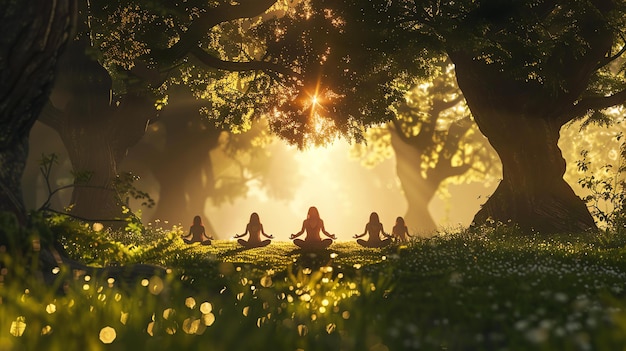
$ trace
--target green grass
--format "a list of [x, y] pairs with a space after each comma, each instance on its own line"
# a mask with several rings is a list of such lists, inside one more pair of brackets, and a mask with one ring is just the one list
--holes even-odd
[[[131, 350], [135, 349], [238, 350], [626, 350], [626, 235], [575, 234], [548, 237], [528, 236], [504, 229], [490, 230], [473, 233], [463, 230], [384, 249], [364, 249], [352, 242], [337, 242], [327, 251], [302, 255], [291, 242], [275, 242], [264, 248], [242, 250], [232, 241], [215, 241], [213, 246], [187, 245], [172, 236], [167, 247], [155, 245], [136, 254], [144, 260], [171, 268], [171, 274], [121, 289], [114, 283], [78, 275], [66, 286], [45, 285], [28, 271], [26, 264], [15, 265], [6, 256], [0, 289], [0, 350]], [[70, 244], [75, 252], [86, 251], [77, 244]], [[61, 271], [57, 275], [70, 277], [73, 273]], [[104, 257], [90, 252], [89, 257]]]

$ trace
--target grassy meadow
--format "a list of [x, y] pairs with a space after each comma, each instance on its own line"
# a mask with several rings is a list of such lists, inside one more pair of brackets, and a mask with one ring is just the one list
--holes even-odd
[[119, 237], [77, 225], [72, 229], [56, 227], [68, 254], [96, 266], [150, 263], [169, 268], [167, 274], [125, 283], [63, 268], [53, 269], [56, 280], [45, 282], [37, 272], [36, 256], [18, 260], [5, 250], [0, 253], [4, 262], [0, 278], [0, 350], [314, 350], [626, 350], [626, 234], [566, 234], [554, 236], [526, 235], [505, 227], [476, 230], [459, 229], [381, 249], [365, 249], [352, 242], [336, 242], [326, 252], [302, 253], [290, 242], [274, 242], [266, 248], [243, 250], [232, 241], [216, 240], [212, 246], [186, 245], [179, 239], [180, 231], [149, 228], [149, 234], [133, 241], [132, 236]]

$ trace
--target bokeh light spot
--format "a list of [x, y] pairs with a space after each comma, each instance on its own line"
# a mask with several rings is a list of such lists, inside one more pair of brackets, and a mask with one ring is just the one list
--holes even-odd
[[207, 327], [212, 325], [215, 321], [215, 317], [213, 313], [207, 313], [209, 314], [204, 314], [202, 317], [203, 324], [207, 326]]
[[115, 340], [116, 336], [116, 330], [113, 328], [109, 326], [102, 328], [99, 334], [99, 338], [103, 344], [109, 344], [111, 343]]
[[10, 334], [17, 337], [22, 336], [25, 330], [26, 326], [25, 318], [24, 316], [20, 316], [15, 319], [17, 320], [12, 321], [10, 329]]
[[191, 309], [195, 308], [196, 304], [196, 302], [194, 298], [192, 297], [187, 297], [185, 301], [185, 305], [190, 309]]
[[267, 288], [272, 286], [273, 282], [271, 277], [269, 276], [263, 276], [260, 282], [262, 286]]
[[164, 287], [164, 284], [161, 278], [157, 276], [154, 276], [150, 278], [149, 292], [153, 294], [153, 295], [157, 295], [161, 293]]
[[200, 305], [200, 312], [204, 314], [207, 314], [212, 312], [212, 304], [208, 302], [205, 302]]
[[41, 335], [47, 335], [51, 333], [52, 331], [52, 327], [49, 325], [47, 325], [42, 328]]
[[168, 308], [163, 311], [163, 318], [167, 320], [168, 319], [174, 316], [175, 312], [175, 310], [171, 308]]

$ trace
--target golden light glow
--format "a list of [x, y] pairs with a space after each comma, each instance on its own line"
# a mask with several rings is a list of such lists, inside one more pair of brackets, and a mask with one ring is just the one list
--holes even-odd
[[289, 234], [299, 230], [310, 206], [317, 206], [328, 231], [338, 236], [341, 240], [351, 240], [355, 232], [363, 229], [370, 212], [377, 211], [385, 223], [385, 229], [390, 226], [398, 215], [406, 212], [406, 205], [398, 185], [393, 177], [394, 164], [389, 160], [376, 167], [374, 171], [362, 167], [358, 160], [351, 159], [349, 153], [350, 146], [346, 141], [338, 140], [325, 147], [309, 147], [303, 150], [298, 150], [294, 147], [279, 143], [274, 146], [277, 154], [286, 155], [295, 161], [289, 171], [297, 174], [298, 184], [290, 198], [283, 201], [276, 201], [261, 185], [253, 182], [246, 197], [220, 207], [210, 207], [208, 213], [214, 219], [213, 224], [219, 233], [228, 233], [242, 231], [241, 225], [252, 212], [258, 212], [267, 232], [275, 235], [276, 240], [288, 240]]

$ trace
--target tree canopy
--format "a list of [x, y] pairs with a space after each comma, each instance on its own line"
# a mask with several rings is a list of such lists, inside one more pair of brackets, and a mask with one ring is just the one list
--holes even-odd
[[394, 118], [393, 103], [402, 99], [406, 90], [415, 84], [417, 78], [426, 75], [431, 68], [428, 64], [430, 60], [422, 43], [395, 30], [400, 24], [393, 14], [384, 12], [388, 5], [379, 2], [341, 1], [302, 1], [288, 11], [284, 16], [263, 24], [258, 32], [267, 46], [268, 58], [298, 73], [299, 77], [296, 85], [286, 91], [283, 98], [269, 115], [271, 130], [293, 143], [303, 146], [308, 143], [319, 144], [329, 141], [338, 134], [354, 140], [362, 140], [362, 132], [367, 126], [389, 121]]

